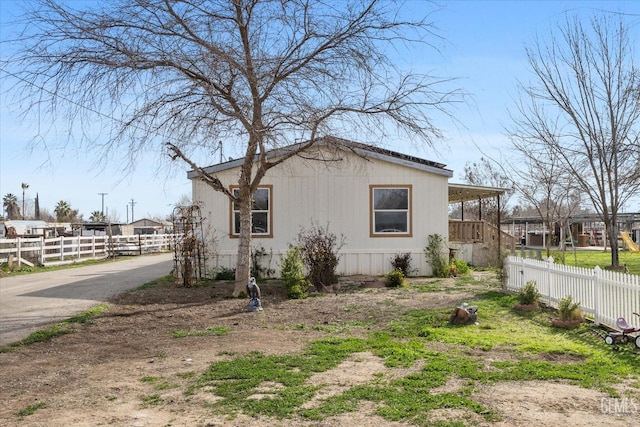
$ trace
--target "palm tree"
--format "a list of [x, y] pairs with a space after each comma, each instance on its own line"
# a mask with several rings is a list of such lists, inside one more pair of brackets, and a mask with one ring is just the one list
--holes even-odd
[[69, 221], [72, 212], [69, 203], [65, 201], [61, 200], [57, 204], [54, 210], [56, 217], [57, 222], [64, 222]]
[[101, 211], [93, 211], [91, 214], [90, 219], [89, 217], [90, 222], [104, 222], [106, 217]]
[[24, 221], [25, 217], [25, 190], [30, 187], [29, 186], [27, 183], [22, 183], [21, 185], [23, 194], [22, 195], [22, 218]]
[[15, 219], [20, 217], [20, 208], [18, 204], [18, 200], [16, 196], [11, 193], [9, 193], [4, 196], [3, 201], [3, 208], [7, 215], [7, 219]]

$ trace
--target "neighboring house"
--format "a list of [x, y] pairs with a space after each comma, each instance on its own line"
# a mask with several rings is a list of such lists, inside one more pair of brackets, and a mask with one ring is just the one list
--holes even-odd
[[[448, 228], [449, 179], [454, 174], [443, 164], [359, 143], [341, 141], [339, 146], [327, 143], [327, 138], [301, 155], [295, 156], [267, 172], [254, 196], [252, 247], [266, 253], [260, 261], [263, 268], [272, 269], [279, 275], [280, 259], [290, 245], [295, 243], [300, 230], [315, 226], [329, 227], [329, 231], [337, 236], [344, 236], [344, 245], [340, 252], [339, 274], [350, 275], [358, 274], [381, 275], [392, 270], [391, 261], [396, 254], [411, 253], [412, 265], [418, 275], [431, 275], [431, 267], [423, 254], [430, 234], [440, 234], [447, 242]], [[207, 185], [192, 171], [187, 174], [192, 181], [193, 200], [201, 203], [201, 209], [205, 227], [214, 246], [208, 261], [208, 267], [235, 268], [239, 229], [239, 214], [226, 196]], [[217, 176], [232, 192], [236, 189], [242, 158], [208, 167], [206, 171]], [[267, 152], [269, 158], [278, 158], [288, 147]]]
[[49, 233], [52, 228], [44, 221], [40, 220], [9, 220], [4, 222], [0, 232], [0, 237], [6, 238], [27, 237], [48, 237]]
[[133, 227], [133, 234], [158, 234], [171, 233], [173, 227], [171, 223], [166, 221], [158, 221], [144, 218], [130, 223], [129, 225]]
[[86, 222], [82, 223], [73, 224], [73, 235], [90, 236], [94, 235], [97, 236], [102, 236], [109, 235], [113, 236], [124, 235], [129, 235], [133, 234], [133, 227], [128, 224], [97, 222], [91, 222], [89, 223]]

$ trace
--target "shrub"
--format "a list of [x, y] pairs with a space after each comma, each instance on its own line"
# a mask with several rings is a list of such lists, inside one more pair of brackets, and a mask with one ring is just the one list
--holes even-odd
[[306, 297], [306, 292], [309, 284], [304, 275], [304, 269], [303, 260], [300, 247], [291, 247], [287, 250], [285, 258], [282, 260], [281, 273], [281, 277], [289, 299], [301, 299]]
[[395, 269], [385, 275], [385, 282], [387, 287], [401, 287], [405, 286], [405, 277], [403, 273], [400, 269]]
[[318, 291], [322, 291], [324, 287], [337, 282], [336, 270], [338, 265], [339, 259], [338, 253], [344, 243], [344, 238], [342, 237], [339, 243], [335, 234], [330, 233], [328, 227], [312, 226], [309, 230], [302, 229], [298, 235], [298, 246], [300, 246], [304, 264], [309, 273], [308, 278]]
[[235, 269], [233, 269], [225, 267], [218, 267], [214, 272], [214, 279], [217, 280], [235, 280]]
[[540, 295], [536, 287], [536, 281], [527, 281], [524, 287], [520, 289], [518, 295], [519, 301], [521, 305], [532, 305], [538, 302]]
[[[251, 262], [252, 260], [251, 271], [251, 275], [257, 279], [262, 279], [270, 277], [275, 273], [274, 269], [270, 268], [271, 262], [273, 255], [273, 250], [271, 249], [268, 254], [264, 247], [260, 246], [253, 248], [252, 253]], [[267, 267], [263, 266], [262, 262], [264, 258], [267, 258]]]
[[404, 277], [408, 277], [414, 271], [411, 267], [412, 258], [410, 253], [405, 253], [401, 254], [396, 254], [394, 258], [390, 261], [394, 270], [400, 270]]
[[451, 265], [453, 265], [454, 266], [456, 270], [458, 275], [464, 275], [469, 273], [470, 269], [468, 263], [464, 260], [456, 258], [455, 258], [451, 261]]
[[430, 263], [432, 267], [432, 272], [433, 276], [442, 278], [450, 276], [449, 266], [446, 255], [444, 252], [445, 248], [444, 238], [440, 235], [436, 234], [428, 235], [428, 245], [424, 250], [426, 258]]
[[560, 320], [564, 321], [581, 320], [583, 319], [583, 314], [580, 308], [580, 302], [573, 302], [571, 295], [568, 295], [560, 300], [558, 306], [558, 311], [560, 316]]

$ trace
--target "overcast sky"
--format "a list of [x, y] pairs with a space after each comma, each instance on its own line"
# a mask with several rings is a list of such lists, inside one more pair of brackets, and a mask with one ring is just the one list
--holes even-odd
[[[446, 132], [446, 139], [434, 149], [417, 148], [408, 141], [395, 143], [387, 148], [442, 162], [455, 172], [452, 182], [461, 182], [465, 163], [477, 161], [484, 155], [500, 160], [508, 151], [508, 142], [503, 129], [509, 125], [507, 110], [517, 97], [516, 80], [528, 78], [524, 47], [531, 44], [536, 35], [544, 39], [557, 22], [562, 21], [565, 11], [586, 16], [602, 10], [628, 13], [633, 36], [640, 44], [640, 2], [634, 1], [445, 1], [431, 17], [444, 40], [436, 42], [441, 54], [405, 58], [405, 62], [418, 72], [425, 68], [442, 76], [459, 77], [458, 85], [472, 96], [472, 102], [466, 106], [458, 106], [454, 112], [461, 125], [442, 118], [442, 122], [436, 124]], [[27, 199], [33, 199], [38, 192], [41, 207], [52, 211], [59, 200], [66, 200], [87, 219], [92, 211], [101, 210], [102, 196], [98, 193], [107, 193], [104, 197], [105, 210], [124, 221], [131, 218], [131, 201], [135, 201], [134, 210], [135, 219], [167, 215], [182, 196], [190, 194], [191, 189], [184, 167], [158, 173], [156, 155], [149, 153], [149, 161], [139, 162], [135, 171], [124, 175], [119, 171], [127, 153], [115, 153], [105, 168], [95, 167], [95, 153], [88, 153], [70, 146], [63, 152], [46, 152], [43, 148], [30, 153], [24, 147], [39, 133], [33, 122], [19, 122], [16, 107], [3, 95], [0, 101], [0, 195], [14, 193], [21, 202], [22, 195], [21, 182], [28, 183]], [[14, 29], [11, 24], [17, 10], [17, 0], [0, 0], [0, 36], [3, 40]], [[640, 195], [623, 210], [640, 212]], [[430, 7], [420, 0], [406, 2], [409, 9]], [[3, 92], [7, 83], [3, 78]], [[233, 156], [237, 153], [224, 153]]]

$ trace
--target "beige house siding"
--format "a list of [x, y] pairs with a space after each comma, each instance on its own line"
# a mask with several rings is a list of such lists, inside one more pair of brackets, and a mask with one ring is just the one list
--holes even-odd
[[[331, 232], [345, 237], [338, 272], [345, 275], [362, 274], [381, 275], [391, 270], [391, 258], [397, 253], [411, 252], [413, 266], [420, 275], [431, 275], [431, 267], [425, 262], [423, 251], [429, 234], [440, 234], [447, 240], [448, 228], [447, 208], [448, 200], [448, 176], [376, 159], [366, 160], [351, 153], [344, 152], [341, 160], [322, 162], [295, 157], [268, 172], [260, 184], [271, 187], [272, 238], [254, 238], [252, 245], [273, 253], [270, 265], [264, 267], [273, 268], [279, 276], [280, 257], [295, 240], [301, 228], [308, 228], [314, 224], [328, 226]], [[221, 266], [231, 268], [235, 267], [238, 238], [230, 238], [231, 216], [231, 204], [223, 194], [214, 191], [201, 181], [193, 179], [193, 199], [202, 203], [206, 227], [216, 243], [210, 259], [210, 267]], [[411, 187], [411, 237], [371, 236], [371, 186]], [[215, 174], [229, 187], [236, 184], [240, 169], [234, 168]], [[266, 256], [262, 264], [269, 263]]]

